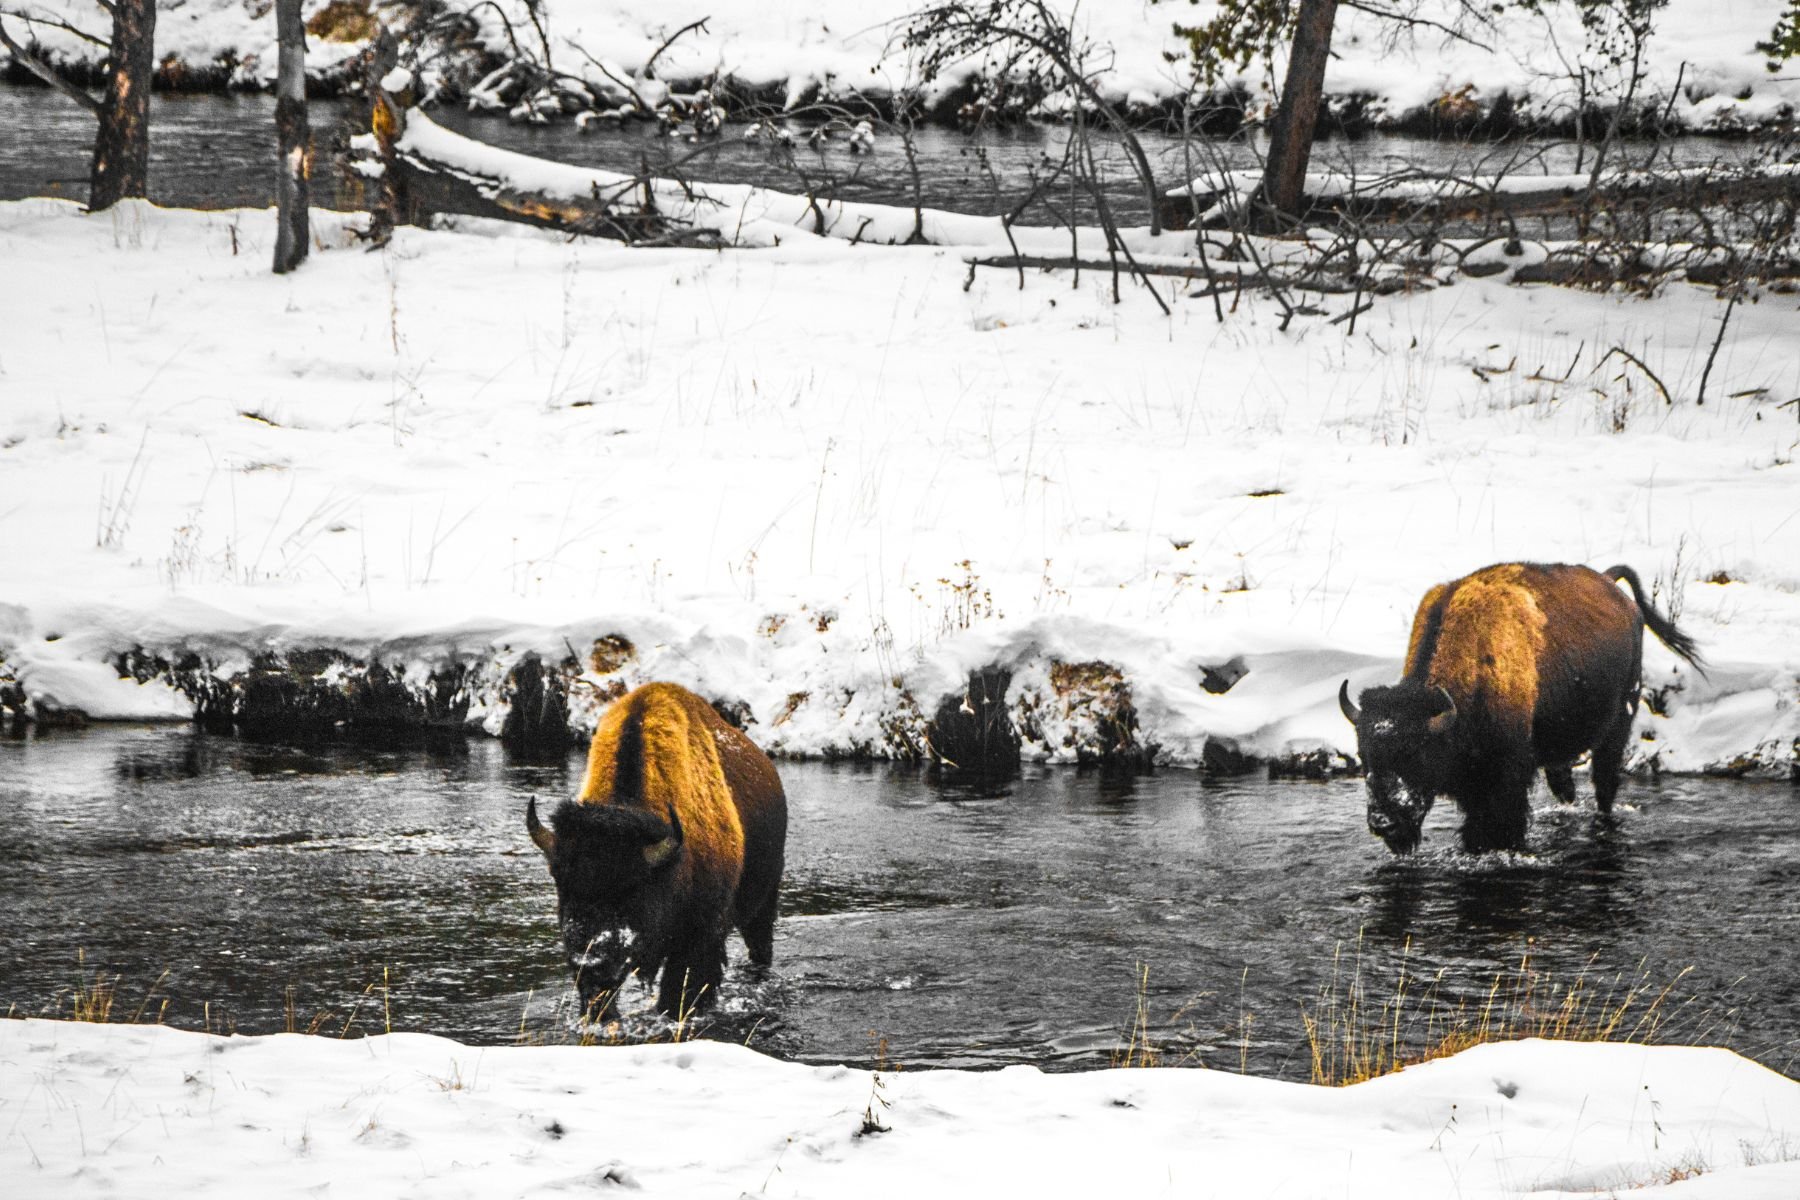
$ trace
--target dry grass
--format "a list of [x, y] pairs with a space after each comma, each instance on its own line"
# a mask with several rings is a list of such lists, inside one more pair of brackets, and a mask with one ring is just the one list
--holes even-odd
[[[48, 1008], [36, 1013], [22, 1013], [15, 1004], [6, 1010], [5, 1017], [35, 1016], [44, 1019], [100, 1024], [164, 1024], [172, 1001], [162, 990], [171, 975], [166, 968], [133, 1004], [121, 990], [122, 975], [87, 970], [85, 952], [77, 952], [78, 977], [73, 984], [57, 992]], [[336, 1029], [341, 1014], [330, 1009], [317, 1010], [302, 1022], [294, 984], [285, 987], [283, 999], [283, 1032], [348, 1038], [364, 1009], [380, 996], [384, 1032], [393, 1033], [390, 972], [384, 967], [382, 982], [367, 985]], [[235, 1025], [228, 1013], [207, 1002], [202, 1005], [204, 1031], [226, 1034], [235, 1032]]]
[[1111, 1057], [1111, 1065], [1116, 1068], [1150, 1068], [1162, 1065], [1162, 1054], [1152, 1041], [1150, 1012], [1148, 1001], [1148, 966], [1141, 963], [1137, 965], [1137, 983], [1133, 1016], [1122, 1047], [1114, 1051]]
[[55, 1008], [43, 1015], [50, 1018], [89, 1023], [161, 1023], [169, 1005], [169, 999], [160, 992], [169, 975], [167, 970], [162, 972], [128, 1013], [119, 991], [121, 976], [86, 970], [85, 953], [77, 952], [78, 977], [73, 985], [57, 994]]
[[379, 27], [365, 0], [333, 0], [306, 22], [307, 33], [324, 41], [344, 43], [371, 40], [379, 31]]
[[[1159, 1045], [1153, 1034], [1154, 1023], [1150, 1002], [1148, 965], [1140, 963], [1136, 966], [1134, 1007], [1131, 1019], [1118, 1047], [1110, 1054], [1110, 1066], [1117, 1068], [1149, 1068], [1191, 1065], [1198, 1062], [1199, 1050], [1191, 1047], [1175, 1054], [1168, 1045]], [[1191, 1010], [1210, 994], [1203, 994], [1190, 1000], [1175, 1011], [1164, 1028], [1172, 1028], [1189, 1016]]]
[[1363, 973], [1361, 940], [1347, 969], [1341, 947], [1335, 956], [1332, 978], [1313, 1005], [1302, 1005], [1301, 1015], [1310, 1054], [1311, 1081], [1319, 1085], [1342, 1086], [1389, 1074], [1416, 1064], [1450, 1056], [1480, 1044], [1529, 1038], [1592, 1042], [1651, 1043], [1659, 1041], [1673, 1020], [1682, 1024], [1684, 1041], [1706, 1041], [1708, 1034], [1725, 1032], [1709, 1013], [1693, 1011], [1694, 1000], [1673, 1001], [1672, 996], [1690, 968], [1659, 984], [1641, 967], [1635, 975], [1594, 976], [1586, 967], [1571, 980], [1559, 979], [1534, 965], [1529, 946], [1514, 967], [1494, 974], [1480, 1000], [1446, 998], [1443, 971], [1426, 981], [1411, 974], [1403, 957], [1394, 985], [1379, 999], [1371, 995]]

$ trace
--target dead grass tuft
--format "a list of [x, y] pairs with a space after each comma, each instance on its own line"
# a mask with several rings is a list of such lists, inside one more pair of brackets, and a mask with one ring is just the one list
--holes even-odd
[[306, 22], [306, 30], [309, 35], [329, 42], [348, 43], [372, 40], [379, 31], [378, 22], [370, 11], [366, 0], [333, 0]]
[[[1560, 980], [1534, 965], [1528, 947], [1515, 967], [1495, 974], [1479, 1001], [1447, 998], [1443, 971], [1427, 981], [1411, 975], [1403, 958], [1393, 989], [1380, 999], [1371, 995], [1363, 976], [1361, 939], [1346, 972], [1341, 946], [1335, 955], [1332, 978], [1312, 1005], [1302, 1005], [1301, 1015], [1311, 1059], [1311, 1082], [1344, 1087], [1484, 1044], [1530, 1038], [1586, 1042], [1655, 1043], [1675, 1017], [1683, 1017], [1684, 1041], [1703, 1041], [1720, 1023], [1690, 1010], [1692, 1000], [1676, 1002], [1670, 998], [1691, 967], [1664, 983], [1656, 984], [1642, 967], [1635, 975], [1592, 976], [1586, 967], [1572, 980]], [[1687, 1029], [1697, 1016], [1701, 1029]]]

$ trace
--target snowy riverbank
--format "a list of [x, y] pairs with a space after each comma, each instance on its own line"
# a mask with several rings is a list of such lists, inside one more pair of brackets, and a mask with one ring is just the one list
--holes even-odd
[[[416, 1033], [347, 1041], [294, 1035], [224, 1039], [159, 1027], [0, 1021], [0, 1108], [8, 1122], [0, 1159], [9, 1194], [22, 1199], [134, 1193], [312, 1195], [324, 1190], [393, 1196], [524, 1196], [615, 1187], [665, 1196], [1153, 1195], [1404, 1198], [1629, 1195], [1687, 1200], [1777, 1200], [1800, 1191], [1800, 1085], [1724, 1050], [1529, 1041], [1488, 1045], [1350, 1088], [1330, 1089], [1205, 1070], [1138, 1069], [1050, 1077], [1026, 1066], [994, 1072], [859, 1070], [786, 1064], [718, 1042], [615, 1048], [474, 1048]], [[884, 1130], [864, 1135], [866, 1113]]]
[[[539, 8], [551, 62], [599, 95], [624, 96], [616, 80], [630, 80], [677, 29], [704, 18], [707, 27], [682, 36], [657, 61], [657, 76], [687, 88], [709, 83], [727, 93], [788, 105], [918, 91], [931, 107], [983, 73], [985, 64], [970, 62], [923, 86], [899, 35], [917, 0], [773, 0], [724, 6], [690, 0], [650, 5], [638, 0], [551, 0]], [[1620, 68], [1584, 38], [1576, 5], [1559, 3], [1537, 13], [1506, 9], [1459, 41], [1430, 28], [1396, 41], [1390, 26], [1356, 9], [1340, 11], [1325, 91], [1336, 117], [1361, 128], [1437, 128], [1489, 121], [1496, 129], [1564, 129], [1583, 103], [1605, 110], [1625, 92]], [[1791, 121], [1800, 99], [1800, 74], [1771, 75], [1756, 44], [1769, 38], [1779, 6], [1766, 0], [1673, 0], [1657, 13], [1635, 102], [1678, 129], [1730, 133]], [[1217, 5], [1197, 3], [1087, 5], [1078, 10], [1077, 33], [1092, 46], [1101, 89], [1114, 101], [1147, 117], [1188, 91], [1187, 46], [1172, 27], [1208, 21]], [[157, 56], [166, 80], [176, 86], [270, 88], [275, 67], [274, 26], [266, 4], [252, 0], [194, 0], [162, 11], [157, 28]], [[520, 0], [471, 8], [479, 32], [433, 62], [426, 81], [459, 98], [519, 40], [541, 57], [534, 21]], [[341, 0], [307, 0], [305, 11], [313, 26], [308, 69], [328, 88], [354, 83], [369, 21], [363, 6]], [[49, 24], [28, 27], [50, 57], [78, 73], [94, 71], [103, 51]], [[1256, 62], [1217, 85], [1255, 113], [1270, 96], [1267, 67]], [[94, 22], [89, 0], [42, 0], [25, 7], [80, 26]], [[1454, 16], [1454, 4], [1426, 9], [1426, 17]]]
[[[1800, 352], [1793, 295], [1738, 306], [1700, 407], [1696, 388], [1723, 310], [1708, 290], [1673, 283], [1652, 301], [1443, 274], [1447, 285], [1379, 299], [1348, 333], [1346, 295], [1282, 332], [1274, 303], [1247, 295], [1223, 316], [1167, 279], [1168, 318], [1139, 290], [1114, 305], [1108, 279], [970, 271], [959, 248], [854, 245], [745, 215], [757, 251], [632, 250], [529, 233], [402, 230], [385, 251], [355, 244], [352, 218], [314, 214], [321, 251], [293, 277], [268, 274], [271, 213], [164, 211], [133, 203], [94, 218], [61, 201], [0, 204], [0, 252], [15, 283], [0, 364], [1, 660], [42, 715], [74, 708], [93, 718], [182, 718], [208, 692], [302, 660], [320, 690], [437, 697], [436, 720], [501, 728], [507, 671], [527, 650], [569, 666], [577, 730], [605, 697], [643, 679], [676, 679], [731, 707], [774, 753], [916, 755], [929, 717], [987, 665], [1009, 672], [1006, 705], [1031, 757], [1063, 761], [1113, 751], [1177, 763], [1352, 749], [1334, 692], [1395, 677], [1416, 600], [1433, 583], [1509, 558], [1634, 565], [1701, 643], [1713, 670], [1700, 678], [1651, 640], [1636, 765], [1787, 777], [1800, 727], [1800, 533], [1795, 484]], [[1638, 356], [1671, 390], [1665, 399], [1611, 347]]]

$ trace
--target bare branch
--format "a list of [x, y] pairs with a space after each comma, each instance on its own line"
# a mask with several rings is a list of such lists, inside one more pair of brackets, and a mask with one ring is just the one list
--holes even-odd
[[596, 69], [609, 80], [628, 93], [639, 110], [647, 114], [652, 112], [654, 106], [650, 105], [632, 83], [623, 79], [580, 45], [571, 43], [580, 54]]
[[704, 32], [706, 23], [711, 17], [703, 17], [684, 26], [669, 36], [647, 60], [638, 74], [638, 79], [653, 78], [651, 73], [658, 58], [673, 45], [675, 41], [688, 32], [698, 29]]
[[5, 27], [4, 21], [0, 19], [0, 45], [4, 45], [12, 54], [15, 60], [32, 74], [97, 116], [102, 113], [102, 103], [88, 93], [65, 80], [48, 65], [15, 41]]
[[[1410, 28], [1423, 28], [1435, 30], [1456, 41], [1460, 41], [1490, 53], [1494, 53], [1494, 47], [1477, 39], [1460, 27], [1420, 15], [1401, 11], [1386, 5], [1370, 3], [1365, 0], [1340, 0], [1340, 7], [1363, 12], [1375, 17]], [[1488, 23], [1485, 18], [1478, 15], [1474, 18], [1484, 24]], [[1464, 12], [1472, 12], [1466, 4]]]
[[12, 16], [22, 21], [29, 27], [35, 25], [43, 25], [58, 29], [97, 46], [110, 48], [110, 39], [98, 37], [61, 20], [13, 9], [0, 9], [0, 16]]
[[1596, 371], [1615, 355], [1620, 356], [1638, 368], [1655, 386], [1664, 399], [1666, 404], [1672, 405], [1672, 398], [1667, 388], [1660, 379], [1639, 357], [1620, 346], [1614, 346], [1602, 357], [1592, 370]]

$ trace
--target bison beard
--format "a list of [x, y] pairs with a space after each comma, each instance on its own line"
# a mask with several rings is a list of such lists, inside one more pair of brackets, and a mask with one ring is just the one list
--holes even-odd
[[545, 857], [557, 888], [559, 929], [584, 1012], [592, 1020], [612, 1013], [618, 991], [629, 974], [661, 978], [657, 1007], [674, 1016], [703, 1009], [715, 1001], [726, 959], [725, 940], [732, 926], [740, 930], [754, 965], [770, 963], [785, 845], [786, 809], [781, 785], [768, 758], [701, 699], [676, 685], [651, 683], [625, 696], [603, 714], [590, 749], [587, 775], [578, 798], [558, 805], [547, 828], [539, 820], [534, 799], [527, 808], [526, 827]]
[[[1553, 793], [1565, 804], [1574, 801], [1573, 763], [1590, 750], [1598, 809], [1609, 813], [1620, 783], [1624, 753], [1639, 701], [1643, 631], [1646, 626], [1677, 655], [1699, 668], [1696, 644], [1647, 602], [1635, 571], [1619, 565], [1601, 574], [1583, 566], [1499, 563], [1430, 590], [1421, 602], [1413, 625], [1403, 677], [1397, 685], [1369, 689], [1354, 703], [1344, 682], [1338, 695], [1343, 713], [1354, 725], [1367, 779], [1369, 828], [1397, 854], [1417, 848], [1426, 816], [1438, 794], [1451, 796], [1463, 813], [1462, 844], [1470, 852], [1523, 847], [1528, 820], [1530, 786], [1540, 767]], [[1629, 599], [1613, 581], [1629, 585]]]

